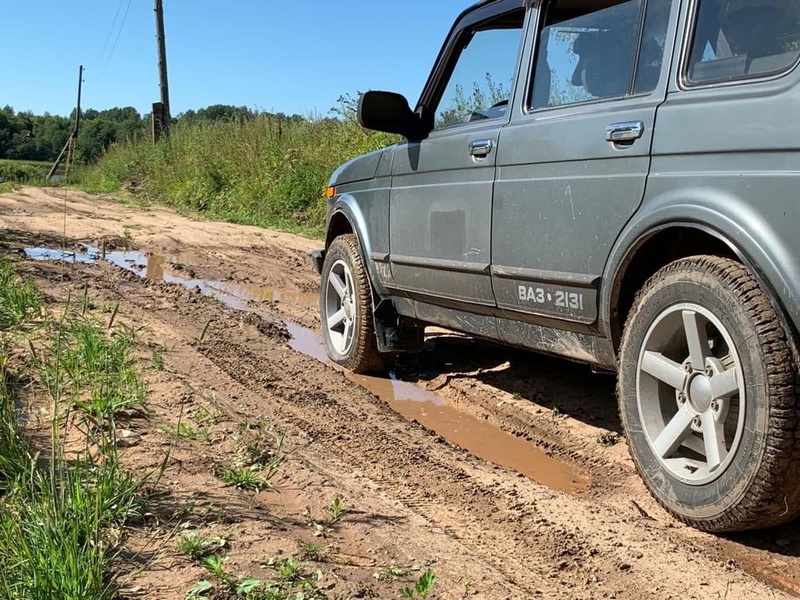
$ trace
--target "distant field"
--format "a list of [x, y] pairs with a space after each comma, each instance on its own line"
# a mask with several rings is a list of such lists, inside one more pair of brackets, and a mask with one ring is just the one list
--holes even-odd
[[0, 159], [0, 176], [7, 182], [34, 183], [43, 183], [52, 163], [43, 161], [32, 161], [18, 160]]

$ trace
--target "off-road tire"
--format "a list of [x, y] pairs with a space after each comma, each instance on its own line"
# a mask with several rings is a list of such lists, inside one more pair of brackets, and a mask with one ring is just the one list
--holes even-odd
[[[385, 369], [387, 357], [378, 351], [372, 312], [372, 293], [368, 273], [363, 263], [357, 238], [352, 233], [338, 236], [329, 246], [323, 263], [320, 296], [320, 315], [324, 342], [327, 354], [331, 361], [358, 374], [378, 372]], [[333, 334], [327, 325], [328, 319], [332, 315], [330, 277], [334, 269], [341, 273], [344, 268], [348, 269], [352, 279], [352, 300], [348, 299], [352, 308], [352, 339], [348, 345], [332, 339]]]
[[[698, 529], [715, 532], [735, 531], [771, 527], [790, 520], [800, 513], [800, 437], [798, 429], [797, 371], [786, 333], [771, 303], [747, 268], [733, 260], [711, 256], [696, 256], [672, 262], [653, 275], [639, 292], [627, 320], [619, 353], [618, 399], [621, 417], [634, 463], [649, 490], [662, 506], [679, 520]], [[729, 464], [723, 469], [719, 459], [722, 453], [705, 452], [707, 463], [720, 467], [709, 484], [688, 484], [675, 475], [675, 461], [666, 461], [657, 454], [658, 438], [654, 441], [642, 416], [648, 401], [640, 393], [641, 377], [646, 381], [653, 367], [640, 363], [646, 352], [645, 346], [671, 311], [676, 312], [683, 306], [696, 306], [713, 315], [732, 340], [740, 369], [735, 380], [744, 394], [743, 407], [736, 416], [743, 414], [744, 424], [736, 449], [727, 453]], [[654, 377], [657, 395], [663, 401], [674, 386], [664, 386], [664, 380]], [[689, 440], [702, 449], [706, 430], [687, 434], [703, 440]], [[685, 371], [692, 372], [691, 354], [683, 366]], [[677, 403], [686, 402], [687, 395], [676, 393]], [[683, 445], [666, 453], [688, 452]], [[691, 326], [686, 325], [685, 338], [689, 339]], [[685, 321], [690, 310], [680, 314]]]

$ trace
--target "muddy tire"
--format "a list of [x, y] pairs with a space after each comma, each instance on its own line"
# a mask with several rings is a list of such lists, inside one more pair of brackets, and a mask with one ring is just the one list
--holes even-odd
[[358, 241], [354, 235], [346, 234], [335, 239], [328, 248], [323, 265], [320, 298], [320, 314], [324, 341], [328, 357], [334, 362], [356, 373], [380, 372], [385, 366], [385, 356], [378, 351], [372, 314], [372, 302], [370, 282], [360, 253]]
[[638, 294], [626, 324], [619, 356], [618, 395], [622, 420], [634, 462], [651, 493], [674, 516], [695, 528], [717, 532], [769, 527], [790, 520], [800, 512], [800, 446], [795, 367], [786, 334], [770, 302], [746, 268], [735, 261], [706, 255], [674, 261], [655, 274]]

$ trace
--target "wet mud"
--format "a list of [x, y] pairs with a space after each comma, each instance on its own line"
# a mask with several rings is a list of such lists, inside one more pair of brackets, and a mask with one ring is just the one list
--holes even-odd
[[[503, 467], [509, 468], [557, 491], [577, 494], [587, 491], [591, 477], [576, 466], [548, 455], [529, 441], [506, 432], [490, 422], [459, 410], [436, 394], [399, 379], [394, 371], [386, 378], [358, 375], [342, 370], [347, 379], [371, 392], [408, 420], [415, 422], [446, 440], [482, 459]], [[314, 306], [318, 296], [255, 285], [182, 277], [174, 272], [173, 265], [180, 264], [179, 258], [133, 250], [107, 252], [85, 244], [82, 251], [70, 252], [41, 247], [23, 249], [26, 257], [36, 260], [70, 262], [90, 264], [103, 260], [149, 280], [177, 284], [191, 290], [195, 289], [233, 309], [253, 313], [275, 321], [278, 317], [252, 305], [253, 301], [278, 301], [305, 306]], [[284, 321], [291, 338], [288, 343], [291, 348], [335, 368], [328, 360], [321, 337], [313, 330]]]

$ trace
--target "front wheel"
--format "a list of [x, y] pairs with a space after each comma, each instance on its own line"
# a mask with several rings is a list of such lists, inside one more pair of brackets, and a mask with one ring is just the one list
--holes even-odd
[[743, 265], [720, 257], [700, 256], [675, 261], [654, 274], [637, 296], [625, 328], [619, 356], [618, 394], [621, 416], [634, 462], [650, 491], [665, 508], [682, 521], [706, 531], [731, 531], [767, 527], [790, 520], [800, 512], [800, 445], [797, 441], [799, 420], [795, 386], [796, 370], [785, 332], [769, 300]]
[[335, 239], [328, 248], [323, 265], [320, 298], [320, 314], [324, 342], [328, 357], [334, 362], [356, 373], [365, 373], [383, 370], [386, 358], [378, 351], [372, 314], [372, 303], [370, 282], [362, 260], [357, 239], [353, 234], [346, 234]]

